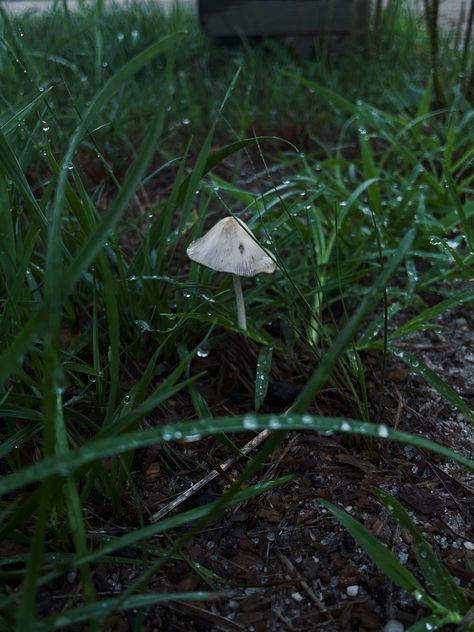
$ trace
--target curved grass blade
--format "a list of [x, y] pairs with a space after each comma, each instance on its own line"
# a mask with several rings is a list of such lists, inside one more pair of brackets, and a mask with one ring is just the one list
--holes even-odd
[[[110, 555], [119, 549], [127, 547], [133, 547], [144, 541], [166, 531], [194, 523], [209, 515], [214, 509], [219, 501], [215, 501], [206, 505], [198, 507], [135, 530], [118, 537], [109, 539], [98, 548], [81, 557], [71, 555], [67, 564], [43, 574], [38, 580], [37, 587], [46, 584], [63, 575], [68, 569], [79, 568], [85, 564], [89, 564], [103, 560], [108, 559]], [[256, 484], [246, 489], [237, 492], [229, 502], [229, 506], [243, 502], [277, 488], [292, 480], [293, 476], [286, 476], [270, 481]], [[15, 602], [18, 595], [12, 594], [1, 601], [0, 609]]]
[[420, 376], [432, 387], [467, 417], [469, 421], [474, 422], [474, 412], [461, 397], [457, 394], [455, 390], [447, 384], [431, 369], [421, 360], [409, 352], [395, 347], [389, 346], [389, 351], [413, 370], [416, 374]]
[[0, 131], [7, 135], [16, 129], [19, 123], [23, 121], [35, 108], [39, 102], [43, 100], [49, 93], [52, 89], [52, 86], [50, 86], [41, 92], [28, 103], [24, 106], [16, 110], [8, 119], [4, 120], [5, 117], [0, 117]]
[[64, 455], [49, 457], [25, 469], [6, 476], [0, 481], [0, 495], [6, 494], [24, 486], [42, 481], [51, 476], [68, 476], [88, 464], [100, 459], [158, 443], [176, 440], [196, 441], [205, 436], [227, 432], [257, 431], [267, 428], [274, 430], [312, 430], [320, 432], [340, 432], [402, 442], [431, 451], [461, 464], [474, 472], [474, 461], [448, 448], [423, 437], [390, 428], [383, 424], [375, 424], [349, 419], [333, 417], [320, 417], [307, 414], [271, 415], [248, 414], [240, 418], [231, 417], [177, 423], [147, 430], [138, 431], [91, 442]]
[[464, 615], [469, 609], [469, 603], [461, 588], [457, 586], [452, 577], [436, 555], [431, 546], [426, 540], [411, 519], [408, 513], [397, 499], [383, 490], [376, 488], [372, 488], [372, 492], [385, 506], [403, 529], [410, 533], [418, 564], [436, 599], [447, 608], [458, 612]]
[[[266, 141], [269, 141], [289, 144], [293, 149], [297, 149], [290, 142], [280, 137], [274, 136], [258, 136], [239, 140], [229, 144], [219, 149], [209, 153], [203, 166], [200, 179], [204, 176], [227, 157], [248, 146]], [[178, 204], [183, 201], [190, 184], [193, 174], [191, 173], [185, 178], [180, 186], [177, 202]]]
[[413, 596], [416, 600], [421, 602], [430, 609], [438, 605], [427, 593], [424, 588], [416, 578], [383, 543], [378, 540], [370, 531], [351, 516], [331, 503], [325, 500], [319, 499], [320, 503], [335, 516], [335, 517], [352, 536], [365, 551], [376, 565], [394, 582]]
[[389, 336], [389, 340], [394, 340], [414, 331], [420, 330], [427, 322], [436, 318], [452, 307], [456, 307], [470, 302], [474, 302], [474, 292], [459, 292], [461, 293], [456, 293], [449, 298], [436, 304], [426, 309], [419, 313], [413, 318], [399, 327], [392, 333]]
[[0, 167], [4, 174], [9, 177], [25, 200], [28, 207], [32, 213], [33, 218], [38, 229], [45, 231], [47, 227], [47, 220], [42, 208], [39, 205], [34, 195], [20, 165], [3, 132], [0, 129]]
[[73, 609], [67, 610], [56, 616], [50, 617], [43, 621], [36, 623], [35, 630], [39, 632], [47, 632], [50, 630], [56, 630], [83, 622], [95, 619], [101, 620], [114, 612], [135, 609], [145, 608], [154, 605], [166, 603], [172, 601], [198, 601], [216, 599], [220, 596], [218, 593], [206, 592], [184, 592], [182, 593], [140, 594], [131, 595], [124, 602], [119, 598], [107, 599]]

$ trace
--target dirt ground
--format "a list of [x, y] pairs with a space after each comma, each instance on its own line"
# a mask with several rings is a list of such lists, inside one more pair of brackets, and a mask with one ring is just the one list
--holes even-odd
[[[140, 628], [147, 632], [166, 630], [174, 632], [242, 631], [269, 632], [324, 630], [331, 632], [400, 632], [427, 613], [415, 600], [392, 584], [318, 501], [320, 497], [342, 507], [384, 542], [412, 572], [418, 575], [408, 533], [399, 527], [370, 492], [374, 485], [399, 498], [459, 584], [468, 589], [474, 598], [474, 578], [467, 561], [474, 561], [474, 476], [455, 464], [427, 452], [392, 442], [374, 442], [340, 435], [322, 436], [312, 432], [290, 433], [259, 475], [260, 482], [291, 473], [293, 481], [263, 496], [230, 509], [188, 545], [187, 558], [215, 572], [214, 587], [226, 595], [214, 602], [177, 603], [149, 609]], [[392, 361], [388, 368], [381, 420], [386, 424], [430, 438], [472, 458], [474, 426], [400, 362]], [[215, 439], [173, 445], [174, 455], [182, 461], [182, 468], [171, 467], [168, 449], [154, 447], [137, 454], [133, 480], [149, 520], [230, 455]], [[443, 377], [470, 405], [474, 406], [474, 316], [468, 307], [446, 315], [435, 323], [437, 328], [405, 337], [398, 346], [415, 354]], [[232, 337], [204, 358], [197, 358], [195, 370], [205, 373], [196, 386], [209, 402], [215, 415], [234, 414], [253, 408], [247, 378], [248, 367], [235, 359], [243, 355]], [[209, 588], [185, 560], [172, 563], [148, 587], [159, 592], [189, 591]], [[284, 375], [285, 358], [275, 358], [275, 368], [263, 412], [283, 412], [295, 397], [303, 383]], [[94, 581], [101, 597], [117, 595], [139, 572], [133, 565], [97, 566]], [[217, 499], [243, 467], [239, 463], [193, 494], [178, 510], [189, 509]], [[345, 415], [351, 408], [350, 397], [329, 387], [321, 393], [310, 412]], [[371, 407], [376, 410], [380, 402], [380, 358], [367, 353], [365, 358]], [[157, 413], [157, 419], [171, 421], [192, 413], [192, 405], [185, 395], [178, 395]], [[107, 502], [97, 508], [97, 530], [120, 535], [128, 526], [114, 524]], [[110, 618], [105, 630], [127, 632], [135, 629], [137, 613], [130, 612]], [[54, 596], [57, 604], [59, 587], [50, 586], [40, 596], [47, 612]], [[136, 528], [135, 499], [130, 495], [130, 528]], [[143, 558], [139, 549], [119, 551], [123, 557]], [[224, 374], [228, 385], [232, 366], [231, 386], [224, 388], [216, 376]], [[235, 439], [241, 447], [253, 436], [245, 433]], [[155, 538], [156, 547], [169, 547], [170, 539]]]

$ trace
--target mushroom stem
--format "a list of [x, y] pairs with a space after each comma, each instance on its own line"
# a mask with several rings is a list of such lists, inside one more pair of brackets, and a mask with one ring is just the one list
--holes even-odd
[[244, 301], [240, 276], [233, 274], [233, 282], [237, 308], [238, 325], [241, 329], [245, 331], [247, 330], [246, 319], [246, 314]]

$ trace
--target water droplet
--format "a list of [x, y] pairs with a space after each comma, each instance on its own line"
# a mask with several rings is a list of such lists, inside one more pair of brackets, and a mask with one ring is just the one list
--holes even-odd
[[258, 429], [259, 425], [257, 416], [253, 414], [246, 414], [243, 418], [242, 423], [244, 428], [248, 430], [253, 430]]
[[341, 201], [339, 205], [342, 207], [343, 207], [347, 206], [347, 202], [345, 201]]
[[198, 346], [196, 353], [197, 357], [201, 358], [205, 358], [209, 356], [209, 350], [206, 346], [202, 345], [199, 348]]
[[50, 128], [49, 124], [46, 121], [42, 120], [41, 123], [41, 127], [44, 132], [48, 132]]
[[282, 426], [281, 425], [279, 417], [271, 417], [269, 421], [269, 428], [274, 429], [278, 429]]
[[188, 291], [190, 290], [183, 290], [183, 297], [186, 298], [186, 299], [191, 297], [192, 296], [191, 292]]
[[102, 64], [102, 66], [103, 68], [107, 68], [108, 66], [108, 62], [104, 61]]
[[351, 424], [349, 422], [345, 421], [344, 420], [341, 424], [340, 429], [343, 431], [350, 431], [352, 428]]
[[132, 40], [136, 41], [140, 36], [140, 34], [138, 30], [137, 29], [133, 29], [131, 32], [131, 36]]
[[131, 400], [131, 398], [130, 394], [128, 394], [124, 396], [123, 400], [123, 404], [126, 405], [130, 404]]
[[135, 326], [139, 328], [142, 333], [149, 331], [153, 331], [152, 330], [150, 326], [146, 321], [142, 320], [134, 320], [133, 323]]
[[125, 36], [123, 32], [118, 32], [117, 35], [117, 40], [121, 42], [122, 41], [124, 40]]
[[381, 424], [378, 428], [378, 432], [377, 430], [378, 436], [379, 436], [383, 438], [387, 438], [389, 435], [389, 431], [388, 427], [384, 424]]
[[190, 119], [188, 118], [184, 118], [184, 120], [183, 118], [181, 122], [183, 126], [184, 124], [185, 126], [190, 124]]

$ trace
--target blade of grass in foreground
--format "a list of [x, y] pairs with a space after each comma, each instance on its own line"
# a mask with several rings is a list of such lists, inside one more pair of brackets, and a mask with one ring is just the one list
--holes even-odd
[[[118, 537], [111, 538], [107, 536], [104, 543], [96, 549], [81, 557], [71, 556], [70, 561], [66, 566], [62, 565], [58, 568], [44, 574], [38, 579], [37, 588], [63, 575], [68, 568], [79, 568], [84, 565], [103, 560], [119, 549], [126, 547], [132, 547], [159, 534], [194, 523], [209, 515], [215, 508], [219, 501], [215, 501], [206, 505], [198, 507], [135, 530]], [[268, 492], [292, 480], [292, 476], [285, 476], [268, 482], [255, 484], [248, 488], [240, 491], [229, 501], [228, 506], [246, 501], [257, 496]], [[18, 596], [17, 594], [11, 594], [10, 596], [2, 600], [0, 609], [15, 602]]]
[[418, 375], [422, 377], [427, 383], [437, 391], [448, 401], [456, 407], [461, 412], [466, 416], [469, 421], [474, 422], [474, 413], [465, 401], [458, 395], [456, 391], [445, 382], [431, 369], [421, 360], [409, 352], [395, 347], [389, 346], [389, 351], [394, 355], [401, 360], [408, 366]]
[[[110, 78], [101, 90], [95, 95], [83, 115], [71, 139], [62, 163], [56, 189], [56, 194], [49, 217], [50, 225], [48, 233], [48, 245], [46, 261], [46, 269], [45, 300], [48, 304], [49, 310], [56, 311], [62, 292], [71, 290], [80, 270], [79, 265], [84, 268], [91, 258], [81, 256], [80, 263], [73, 263], [74, 274], [69, 273], [67, 277], [68, 281], [65, 285], [62, 262], [61, 221], [68, 169], [78, 145], [92, 120], [102, 109], [108, 101], [140, 68], [159, 54], [167, 51], [179, 37], [180, 33], [163, 38], [142, 51], [128, 62]], [[131, 182], [126, 188], [125, 192], [120, 191], [115, 204], [100, 224], [103, 232], [99, 232], [89, 244], [86, 240], [86, 245], [97, 248], [105, 239], [107, 232], [113, 225], [113, 220], [117, 218], [123, 210], [124, 200], [126, 204], [132, 185]], [[143, 155], [134, 165], [128, 179], [136, 183], [137, 175], [141, 174]], [[154, 121], [153, 127], [155, 135], [163, 112], [159, 111]], [[149, 152], [148, 143], [144, 141], [145, 157]]]
[[452, 609], [464, 614], [469, 610], [469, 603], [462, 589], [457, 585], [452, 577], [411, 519], [408, 513], [398, 500], [383, 490], [376, 488], [371, 490], [390, 512], [401, 527], [411, 535], [418, 565], [437, 600], [447, 608]]
[[408, 592], [418, 601], [419, 601], [429, 608], [435, 609], [438, 605], [426, 592], [424, 588], [412, 573], [404, 566], [401, 563], [396, 556], [365, 527], [344, 511], [325, 500], [319, 499], [319, 501], [324, 507], [330, 511], [366, 552], [378, 567], [399, 586]]
[[24, 199], [31, 212], [38, 229], [44, 232], [47, 226], [47, 221], [43, 210], [39, 205], [22, 170], [20, 165], [3, 132], [0, 129], [0, 166], [2, 170], [11, 180]]
[[80, 448], [71, 451], [66, 455], [51, 457], [24, 469], [6, 476], [0, 482], [0, 495], [6, 494], [24, 486], [42, 481], [51, 476], [67, 476], [84, 466], [97, 460], [154, 444], [168, 441], [181, 440], [195, 441], [205, 436], [226, 432], [258, 431], [267, 428], [274, 430], [311, 430], [319, 432], [340, 432], [402, 442], [429, 450], [461, 464], [474, 472], [474, 461], [448, 448], [423, 437], [390, 428], [383, 424], [374, 424], [351, 419], [332, 417], [320, 417], [307, 414], [271, 415], [249, 414], [239, 418], [221, 418], [178, 423], [148, 430], [143, 430], [95, 441], [91, 441]]
[[145, 608], [153, 605], [160, 604], [172, 601], [189, 601], [193, 600], [197, 601], [217, 599], [221, 596], [217, 593], [205, 592], [137, 594], [128, 597], [125, 601], [121, 602], [120, 597], [102, 600], [52, 617], [48, 617], [44, 622], [36, 622], [35, 631], [42, 632], [47, 632], [50, 630], [56, 630], [86, 621], [103, 618], [104, 614], [109, 614], [118, 610], [125, 610]]

